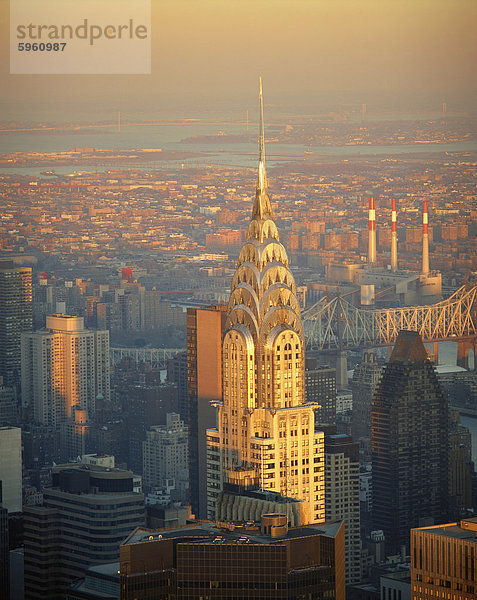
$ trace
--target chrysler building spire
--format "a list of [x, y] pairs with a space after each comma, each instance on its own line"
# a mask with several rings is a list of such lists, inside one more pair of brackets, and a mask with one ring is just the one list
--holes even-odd
[[265, 143], [264, 130], [263, 107], [262, 80], [260, 76], [259, 89], [259, 156], [258, 177], [255, 201], [253, 209], [253, 217], [257, 217], [260, 219], [264, 219], [268, 217], [273, 219], [273, 214], [270, 201], [268, 194], [268, 188], [265, 163]]

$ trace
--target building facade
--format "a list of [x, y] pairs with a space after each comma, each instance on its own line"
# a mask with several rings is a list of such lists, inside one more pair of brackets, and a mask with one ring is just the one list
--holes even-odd
[[30, 409], [34, 421], [43, 425], [57, 425], [73, 417], [75, 408], [84, 409], [89, 420], [94, 417], [96, 396], [100, 393], [107, 402], [110, 398], [109, 332], [84, 329], [84, 318], [57, 313], [47, 317], [45, 330], [22, 334], [22, 400], [24, 408]]
[[207, 429], [216, 426], [216, 411], [210, 403], [222, 400], [222, 356], [221, 349], [226, 317], [225, 306], [218, 306], [205, 309], [188, 308], [187, 313], [187, 359], [188, 381], [188, 404], [190, 495], [192, 510], [196, 517], [205, 518], [207, 513]]
[[9, 513], [22, 512], [22, 433], [20, 428], [6, 426], [0, 428], [0, 479], [2, 495], [2, 501], [3, 507], [7, 509]]
[[352, 436], [356, 441], [363, 437], [369, 438], [371, 434], [371, 403], [378, 383], [382, 368], [377, 362], [375, 353], [371, 351], [365, 351], [362, 362], [354, 369], [351, 385], [353, 406], [352, 411]]
[[165, 483], [172, 480], [175, 491], [175, 499], [186, 502], [188, 493], [188, 439], [187, 428], [181, 419], [179, 414], [169, 412], [166, 416], [166, 425], [152, 426], [146, 433], [146, 439], [143, 443], [143, 480], [145, 488], [149, 490], [155, 487], [171, 487]]
[[149, 598], [192, 599], [248, 599], [265, 600], [272, 599], [317, 600], [325, 598], [332, 600], [345, 600], [344, 569], [344, 534], [342, 521], [288, 529], [286, 514], [263, 514], [260, 526], [229, 527], [225, 522], [215, 526], [210, 523], [198, 523], [177, 529], [161, 530], [136, 530], [121, 546], [120, 562], [121, 584], [121, 600], [145, 600]]
[[359, 464], [359, 446], [349, 435], [341, 434], [325, 435], [325, 513], [326, 521], [341, 519], [345, 522], [346, 581], [348, 585], [361, 580], [360, 493]]
[[411, 530], [411, 592], [413, 600], [448, 600], [474, 600], [477, 596], [477, 518], [473, 517], [459, 522], [415, 529]]
[[218, 414], [217, 427], [208, 430], [208, 518], [214, 517], [216, 499], [226, 484], [255, 483], [259, 487], [303, 500], [306, 505], [308, 523], [321, 522], [325, 518], [324, 491], [323, 432], [315, 432], [314, 413], [319, 405], [305, 400], [304, 370], [305, 343], [295, 282], [290, 271], [286, 251], [280, 242], [269, 196], [265, 167], [262, 98], [260, 93], [260, 153], [258, 183], [246, 241], [239, 254], [238, 267], [233, 277], [222, 346], [223, 398], [217, 402]]
[[83, 577], [86, 570], [92, 564], [106, 563], [118, 560], [120, 543], [137, 527], [145, 524], [144, 494], [133, 492], [133, 473], [127, 471], [77, 463], [53, 467], [53, 486], [44, 489], [43, 505], [24, 507], [25, 580], [25, 600], [53, 600], [64, 598], [66, 588], [73, 580]]
[[337, 397], [336, 374], [336, 369], [326, 366], [321, 366], [317, 365], [317, 360], [313, 358], [306, 358], [305, 365], [305, 395], [307, 401], [319, 404], [320, 408], [315, 411], [315, 422], [318, 427], [324, 424], [334, 424], [336, 421], [336, 403]]
[[418, 333], [411, 331], [401, 331], [389, 361], [385, 367], [372, 404], [372, 466], [373, 488], [373, 528], [384, 530], [387, 550], [396, 553], [403, 545], [409, 548], [409, 530], [414, 527], [446, 522], [448, 507], [448, 411], [447, 400], [438, 380], [434, 366], [428, 359], [426, 350]]
[[21, 375], [21, 332], [31, 331], [33, 323], [32, 318], [32, 271], [30, 267], [15, 267], [11, 261], [0, 261], [0, 376], [4, 377], [4, 382], [7, 386], [19, 384]]

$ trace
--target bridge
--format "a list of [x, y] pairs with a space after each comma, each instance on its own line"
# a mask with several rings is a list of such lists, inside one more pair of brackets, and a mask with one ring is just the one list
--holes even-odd
[[112, 366], [117, 366], [123, 358], [127, 357], [133, 359], [136, 364], [141, 362], [150, 363], [153, 369], [163, 369], [167, 368], [167, 361], [179, 353], [185, 351], [185, 348], [175, 349], [147, 348], [112, 347], [111, 347], [110, 350], [110, 361]]
[[471, 348], [475, 351], [477, 340], [477, 287], [466, 284], [461, 287], [449, 298], [433, 305], [413, 306], [384, 309], [372, 309], [358, 308], [339, 296], [331, 298], [326, 296], [304, 312], [302, 318], [305, 330], [307, 349], [323, 351], [336, 351], [369, 347], [393, 346], [400, 330], [411, 330], [419, 332], [424, 342], [454, 341], [459, 342], [458, 358], [461, 365], [465, 358], [468, 364], [468, 353]]

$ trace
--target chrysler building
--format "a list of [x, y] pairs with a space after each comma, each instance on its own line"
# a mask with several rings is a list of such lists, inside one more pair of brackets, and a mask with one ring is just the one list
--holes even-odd
[[315, 432], [314, 413], [319, 405], [305, 401], [304, 374], [305, 343], [295, 282], [290, 270], [287, 254], [279, 239], [269, 195], [265, 163], [262, 86], [260, 81], [260, 110], [258, 178], [253, 208], [246, 241], [240, 251], [237, 269], [233, 277], [222, 346], [223, 390], [222, 401], [214, 403], [218, 410], [217, 429], [208, 429], [208, 517], [215, 518], [215, 500], [229, 483], [242, 489], [253, 487], [272, 491], [301, 501], [302, 524], [320, 522], [325, 520], [324, 463], [324, 432]]

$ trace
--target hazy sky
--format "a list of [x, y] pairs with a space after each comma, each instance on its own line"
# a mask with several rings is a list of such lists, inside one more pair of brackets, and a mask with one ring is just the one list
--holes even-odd
[[149, 76], [43, 76], [8, 75], [8, 0], [0, 0], [1, 12], [0, 34], [1, 54], [0, 106], [3, 119], [22, 118], [30, 111], [32, 116], [47, 106], [55, 110], [57, 115], [87, 115], [118, 108], [130, 113], [156, 109], [164, 115], [185, 111], [191, 114], [199, 108], [236, 111], [255, 106], [258, 74], [263, 76], [267, 104], [278, 104], [291, 109], [295, 105], [320, 106], [324, 99], [343, 98], [353, 102], [373, 102], [373, 98], [410, 104], [421, 98], [435, 98], [436, 105], [447, 99], [449, 109], [460, 104], [469, 106], [476, 95], [477, 35], [477, 0], [153, 0], [153, 73]]

